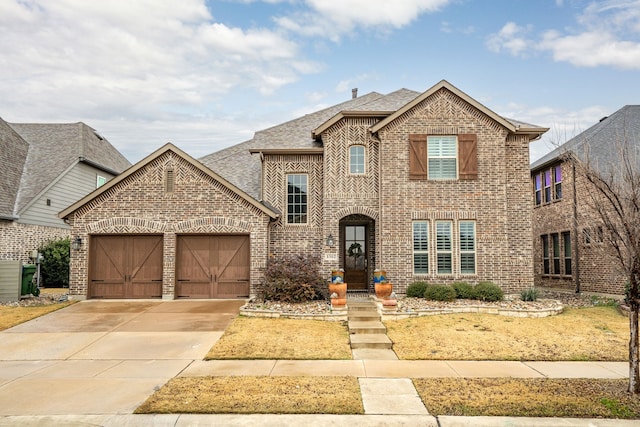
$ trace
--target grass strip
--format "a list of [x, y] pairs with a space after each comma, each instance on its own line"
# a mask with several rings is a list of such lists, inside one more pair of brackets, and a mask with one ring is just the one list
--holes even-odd
[[628, 357], [629, 323], [627, 317], [619, 313], [616, 307], [571, 308], [559, 315], [543, 318], [520, 318], [474, 313], [427, 316], [396, 321], [386, 321], [387, 334], [394, 344], [393, 348], [400, 359], [411, 360], [518, 360], [541, 361], [627, 361]]
[[347, 327], [344, 322], [335, 322], [311, 320], [258, 318], [240, 316], [236, 318], [206, 356], [204, 360], [219, 359], [279, 359], [302, 360], [325, 360], [348, 359], [352, 358]]
[[260, 413], [279, 414], [363, 414], [364, 410], [360, 394], [358, 379], [354, 377], [252, 377], [179, 377], [171, 380], [135, 410], [135, 414], [168, 413], [185, 413], [218, 414], [226, 413], [247, 414]]
[[479, 378], [470, 379], [451, 378], [413, 379], [415, 387], [431, 415], [474, 416], [549, 417], [594, 418], [610, 418], [633, 419], [640, 418], [640, 399], [626, 392], [628, 379], [549, 379]]
[[17, 325], [52, 312], [63, 308], [75, 302], [76, 301], [68, 301], [68, 302], [45, 305], [27, 306], [0, 306], [0, 330], [4, 330]]

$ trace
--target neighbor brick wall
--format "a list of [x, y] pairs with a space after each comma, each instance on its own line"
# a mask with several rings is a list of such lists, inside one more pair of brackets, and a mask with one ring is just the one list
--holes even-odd
[[70, 236], [70, 228], [64, 228], [48, 227], [37, 225], [27, 224], [23, 224], [16, 221], [4, 221], [0, 220], [0, 259], [7, 260], [17, 260], [26, 263], [32, 262], [29, 258], [32, 251], [37, 249], [49, 241], [67, 238]]
[[[590, 185], [580, 173], [579, 167], [575, 173], [575, 194], [574, 189], [574, 169], [571, 161], [561, 162], [563, 177], [563, 196], [562, 200], [533, 207], [533, 229], [535, 280], [536, 285], [560, 287], [573, 290], [577, 289], [576, 279], [579, 274], [580, 290], [584, 292], [594, 292], [623, 295], [626, 278], [619, 267], [618, 261], [613, 257], [613, 250], [605, 241], [597, 242], [597, 229], [602, 223], [598, 215], [593, 208], [591, 197], [594, 193]], [[544, 234], [561, 233], [567, 231], [572, 232], [572, 252], [573, 272], [572, 276], [562, 275], [543, 275], [542, 244], [540, 236]], [[584, 229], [591, 229], [592, 243], [586, 243]], [[574, 196], [577, 200], [577, 218], [574, 225]], [[530, 192], [533, 201], [533, 177]], [[561, 254], [564, 249], [561, 241]]]
[[[174, 297], [176, 235], [192, 233], [212, 234], [216, 233], [245, 234], [250, 235], [251, 273], [251, 290], [252, 296], [262, 278], [267, 258], [269, 216], [172, 151], [167, 151], [72, 214], [70, 220], [73, 235], [79, 235], [85, 243], [80, 251], [72, 251], [71, 262], [70, 294], [80, 298], [87, 295], [88, 275], [88, 240], [92, 235], [105, 234], [162, 234], [164, 242], [163, 255], [163, 298]], [[175, 187], [173, 192], [165, 191], [165, 171], [169, 168], [175, 172]]]

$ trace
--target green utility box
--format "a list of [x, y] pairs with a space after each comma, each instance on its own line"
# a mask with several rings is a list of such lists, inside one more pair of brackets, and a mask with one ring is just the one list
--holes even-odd
[[22, 280], [21, 295], [25, 295], [32, 294], [36, 296], [39, 295], [39, 288], [33, 284], [33, 277], [36, 272], [37, 266], [33, 264], [28, 264], [22, 266]]

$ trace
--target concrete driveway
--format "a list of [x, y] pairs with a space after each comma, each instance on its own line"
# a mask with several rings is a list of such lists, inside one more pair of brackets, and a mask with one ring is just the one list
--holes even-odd
[[236, 317], [244, 300], [128, 301], [83, 301], [4, 331], [0, 332], [0, 415], [112, 414], [129, 414], [160, 387], [187, 367], [195, 360], [201, 360], [220, 337], [229, 323]]

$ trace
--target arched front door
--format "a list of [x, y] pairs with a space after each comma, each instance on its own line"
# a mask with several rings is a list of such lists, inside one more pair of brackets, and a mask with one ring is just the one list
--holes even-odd
[[340, 221], [340, 247], [341, 265], [345, 272], [345, 280], [348, 284], [348, 290], [366, 290], [369, 288], [370, 274], [370, 268], [373, 268], [374, 238], [374, 220], [364, 215], [351, 215], [344, 218]]
[[345, 280], [348, 284], [348, 289], [355, 290], [366, 290], [368, 274], [367, 269], [368, 265], [367, 256], [367, 225], [345, 225], [344, 230], [344, 246], [345, 250], [344, 254]]

